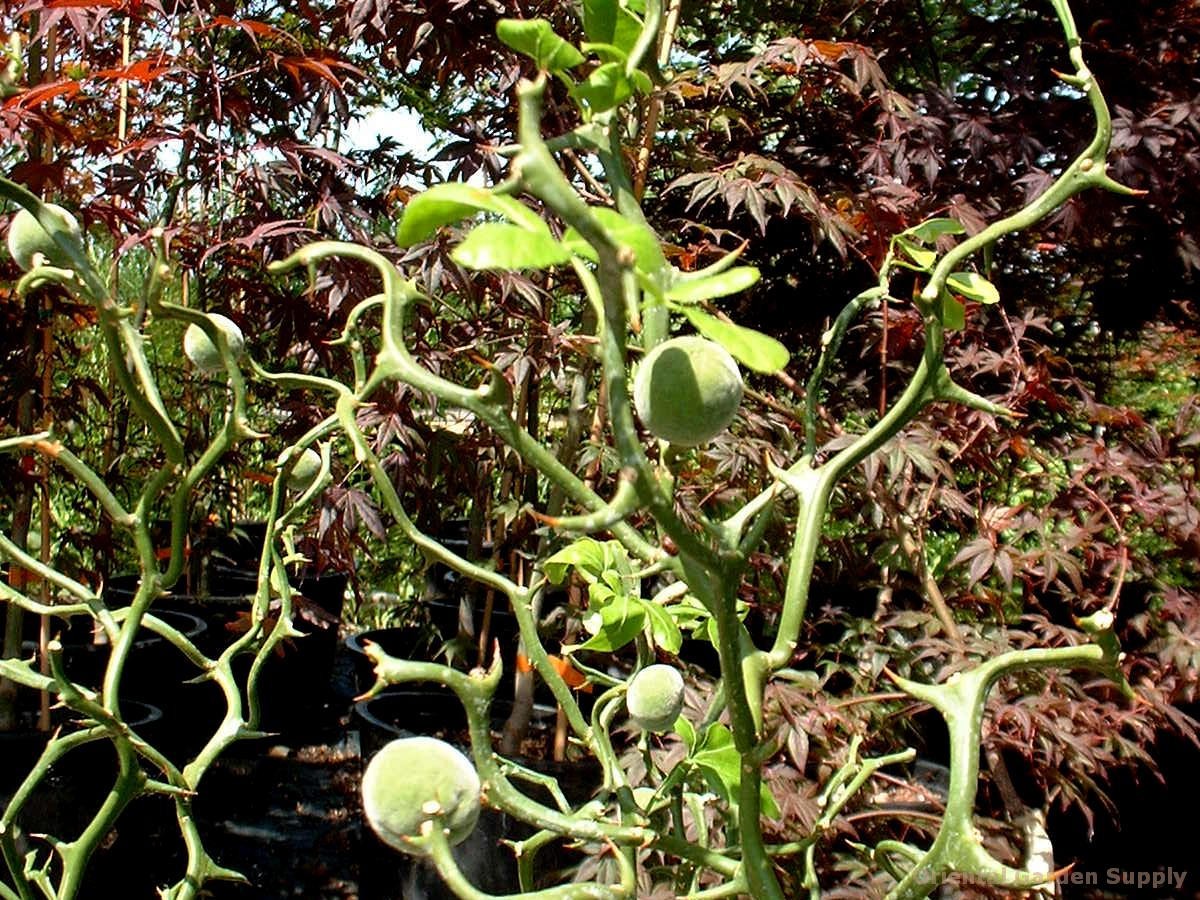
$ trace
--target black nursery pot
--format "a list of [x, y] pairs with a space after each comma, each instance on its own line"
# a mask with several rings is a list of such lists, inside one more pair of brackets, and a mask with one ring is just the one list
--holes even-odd
[[[395, 690], [355, 704], [354, 719], [360, 730], [361, 754], [365, 765], [390, 740], [422, 734], [437, 736], [469, 754], [469, 743], [465, 713], [453, 692], [438, 685], [429, 685], [420, 690]], [[403, 897], [421, 897], [430, 900], [451, 900], [455, 895], [446, 888], [437, 874], [428, 864], [398, 852], [380, 841], [369, 827], [364, 827], [360, 866], [359, 897], [363, 900], [391, 900]], [[506, 815], [484, 807], [476, 828], [466, 840], [453, 849], [456, 862], [473, 885], [489, 893], [504, 894], [517, 889], [515, 864], [511, 854], [499, 843], [506, 833]]]
[[[348, 580], [346, 573], [334, 571], [316, 572], [310, 569], [303, 569], [296, 573], [289, 573], [289, 582], [293, 590], [315, 604], [331, 618], [336, 619], [341, 617]], [[233, 566], [213, 560], [207, 568], [207, 584], [209, 594], [217, 596], [252, 596], [257, 592], [258, 576], [256, 564]]]
[[[293, 598], [293, 624], [302, 636], [283, 640], [261, 668], [256, 689], [261, 711], [259, 729], [297, 740], [320, 734], [334, 723], [335, 713], [331, 689], [334, 661], [338, 645], [338, 627], [347, 580], [342, 573], [327, 573], [300, 580], [293, 586], [298, 593]], [[203, 653], [214, 658], [243, 633], [249, 620], [251, 597], [258, 587], [255, 574], [231, 569], [232, 576], [223, 586], [231, 593], [199, 597], [181, 594], [164, 597], [160, 603], [181, 609], [203, 620], [206, 628], [197, 644]], [[220, 722], [226, 708], [223, 696], [214, 682], [184, 686], [202, 688], [203, 698], [193, 692], [191, 733], [184, 743], [190, 750], [198, 749]], [[108, 588], [116, 601], [127, 603], [137, 583], [137, 576], [121, 576]], [[234, 660], [234, 674], [240, 684], [244, 684], [252, 666], [252, 655], [246, 654]], [[193, 669], [187, 678], [199, 674]]]
[[404, 624], [356, 635], [347, 641], [347, 649], [356, 655], [356, 673], [360, 693], [375, 682], [369, 663], [361, 658], [363, 640], [371, 640], [382, 645], [389, 655], [399, 658], [430, 661], [437, 660], [439, 652], [444, 645], [462, 636], [467, 639], [467, 665], [475, 665], [479, 636], [487, 625], [488, 659], [492, 648], [498, 643], [505, 672], [515, 671], [519, 631], [518, 621], [512, 611], [499, 605], [506, 602], [500, 597], [488, 617], [481, 601], [476, 605], [474, 597], [462, 597], [461, 592], [451, 596], [438, 596], [420, 601], [419, 605], [432, 629], [424, 628], [418, 623]]
[[[163, 730], [164, 743], [159, 747], [170, 754], [182, 752], [188, 745], [197, 749], [204, 743], [190, 740], [206, 710], [217, 710], [221, 692], [213, 683], [191, 683], [201, 671], [166, 639], [144, 627], [139, 631], [126, 661], [121, 682], [121, 699], [133, 697], [149, 703], [164, 711], [170, 727]], [[105, 635], [96, 633], [90, 616], [76, 616], [66, 623], [55, 622], [50, 633], [62, 643], [64, 668], [72, 681], [95, 690], [101, 686], [113, 650]], [[152, 613], [198, 645], [202, 644], [208, 626], [200, 617], [181, 610], [153, 608]], [[36, 652], [37, 644], [28, 640], [25, 645], [27, 655]], [[207, 716], [214, 728], [221, 715], [215, 713]]]
[[[457, 593], [453, 596], [433, 598], [422, 603], [427, 607], [432, 621], [443, 641], [451, 640], [468, 626], [470, 635], [477, 638], [481, 634], [485, 624], [485, 609], [482, 602], [476, 607], [471, 596], [463, 598]], [[495, 604], [487, 620], [489, 643], [499, 641], [506, 663], [511, 664], [515, 651], [519, 628], [515, 615], [509, 610]]]
[[[263, 667], [258, 691], [262, 712], [261, 729], [297, 738], [316, 734], [331, 725], [337, 713], [331, 689], [335, 656], [338, 648], [338, 632], [348, 580], [344, 573], [303, 570], [289, 575], [294, 592], [292, 622], [302, 636], [284, 641]], [[258, 590], [257, 572], [255, 568], [240, 569], [215, 561], [208, 568], [209, 590], [224, 595], [241, 596], [238, 606], [242, 613], [249, 610], [247, 598]], [[249, 663], [242, 659], [239, 676], [249, 672]], [[237, 631], [235, 618], [226, 624], [227, 630]]]
[[[104, 738], [75, 748], [59, 759], [33, 793], [17, 820], [25, 833], [45, 833], [67, 838], [74, 838], [103, 802], [117, 772], [117, 759], [112, 743]], [[30, 718], [28, 730], [0, 733], [0, 747], [6, 752], [0, 789], [7, 796], [22, 782], [41, 755], [54, 732], [36, 731]], [[156, 706], [125, 698], [121, 704], [124, 721], [145, 740], [156, 746], [162, 736], [162, 713]], [[69, 732], [79, 728], [79, 719], [61, 708], [52, 711], [51, 727]]]
[[425, 638], [421, 628], [414, 626], [397, 626], [388, 628], [374, 629], [348, 636], [345, 641], [345, 647], [353, 662], [356, 693], [363, 694], [376, 682], [373, 664], [366, 654], [367, 643], [379, 645], [388, 655], [403, 659], [414, 659], [428, 656]]
[[[134, 692], [153, 702], [168, 700], [175, 686], [199, 674], [198, 670], [166, 639], [142, 626], [127, 660], [123, 676], [123, 685], [133, 686]], [[90, 617], [76, 618], [60, 638], [64, 647], [64, 663], [71, 677], [84, 685], [98, 686], [109, 658], [111, 646], [107, 641], [97, 642]], [[152, 614], [177, 630], [194, 643], [198, 643], [208, 626], [200, 617], [181, 610], [152, 608]]]
[[267, 527], [266, 522], [259, 520], [242, 520], [234, 523], [230, 531], [215, 536], [207, 548], [212, 558], [222, 561], [232, 568], [255, 568], [266, 536]]
[[[462, 704], [451, 690], [440, 685], [423, 685], [417, 688], [407, 684], [356, 703], [353, 718], [359, 729], [362, 758], [366, 761], [391, 740], [418, 735], [433, 735], [456, 746], [469, 756], [470, 749], [467, 718]], [[599, 783], [601, 771], [594, 759], [557, 761], [544, 753], [536, 756], [516, 756], [515, 760], [528, 768], [557, 778], [567, 799], [573, 803], [584, 802]], [[525, 746], [541, 744], [549, 748], [556, 723], [556, 708], [535, 703], [528, 733], [531, 739]], [[491, 730], [494, 737], [500, 733], [513, 708], [512, 701], [494, 700], [491, 705]], [[542, 802], [553, 804], [550, 796], [531, 786], [523, 786], [523, 790]]]
[[[172, 870], [182, 870], [187, 851], [177, 828], [173, 801], [163, 796], [141, 796], [126, 808], [92, 858], [79, 896], [85, 900], [103, 900], [110, 897], [155, 897], [157, 887], [166, 882]], [[26, 833], [45, 832], [68, 838], [76, 837], [102, 804], [118, 769], [115, 751], [110, 741], [100, 740], [72, 750], [53, 769], [31, 799], [21, 823]], [[124, 720], [143, 738], [158, 748], [168, 742], [168, 720], [156, 706], [126, 698], [121, 703]]]
[[[351, 636], [344, 641], [346, 649], [353, 657], [357, 691], [362, 694], [373, 685], [375, 680], [373, 665], [365, 654], [365, 644], [369, 642], [377, 644], [389, 655], [397, 658], [427, 661], [434, 661], [443, 645], [460, 635], [460, 602], [446, 597], [422, 602], [433, 624], [432, 636], [429, 630], [415, 623], [365, 631]], [[494, 609], [489, 624], [489, 645], [498, 640], [505, 671], [512, 672], [515, 664], [518, 630], [515, 616], [508, 610]], [[473, 636], [477, 636], [482, 627], [483, 615], [481, 610], [476, 610], [473, 617]], [[470, 665], [474, 663], [476, 651], [474, 640], [467, 656]]]
[[[391, 740], [418, 735], [432, 735], [453, 744], [470, 757], [467, 719], [461, 703], [451, 690], [435, 684], [416, 689], [400, 688], [357, 703], [353, 717], [359, 728], [364, 763]], [[360, 865], [360, 897], [364, 900], [389, 900], [393, 898], [426, 897], [432, 900], [450, 900], [454, 897], [431, 868], [386, 846], [366, 827]], [[501, 843], [502, 839], [528, 835], [529, 830], [502, 813], [484, 807], [476, 830], [453, 851], [460, 869], [477, 889], [496, 894], [516, 892], [519, 888], [513, 854]], [[581, 802], [590, 795], [601, 778], [599, 768], [592, 759], [582, 762], [558, 762], [548, 759], [517, 758], [523, 765], [557, 777], [570, 802]], [[553, 732], [555, 709], [536, 705], [530, 731]], [[497, 733], [512, 710], [511, 702], [495, 701], [492, 705], [492, 732]], [[536, 798], [551, 803], [549, 796]]]
[[[263, 544], [266, 538], [266, 523], [259, 521], [242, 521], [234, 524], [232, 531], [221, 535], [215, 540], [208, 558], [206, 573], [207, 592], [212, 595], [225, 596], [254, 594], [257, 589], [259, 560]], [[346, 573], [330, 569], [319, 570], [313, 566], [306, 566], [296, 571], [289, 571], [289, 582], [294, 589], [319, 606], [333, 618], [340, 618], [348, 579]]]
[[452, 690], [438, 685], [427, 685], [418, 689], [409, 687], [399, 688], [356, 703], [354, 709], [354, 721], [360, 732], [361, 755], [364, 761], [368, 760], [392, 739], [417, 735], [434, 735], [461, 748], [468, 744], [466, 715]]

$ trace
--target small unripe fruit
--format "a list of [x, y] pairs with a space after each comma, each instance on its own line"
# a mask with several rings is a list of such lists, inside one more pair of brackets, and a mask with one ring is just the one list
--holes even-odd
[[[208, 373], [218, 372], [224, 369], [224, 363], [217, 347], [201, 327], [195, 324], [190, 324], [184, 333], [183, 344], [184, 353], [192, 364], [201, 371]], [[218, 313], [207, 314], [210, 320], [225, 336], [227, 342], [235, 358], [240, 357], [244, 350], [244, 337], [239, 327], [227, 317]]]
[[450, 844], [455, 845], [466, 839], [474, 829], [480, 813], [481, 784], [477, 773], [470, 761], [458, 749], [434, 737], [419, 736], [394, 740], [383, 747], [369, 762], [362, 780], [363, 807], [367, 822], [380, 839], [393, 848], [409, 853], [421, 852], [409, 841], [420, 836], [423, 823], [440, 816]]
[[[73, 264], [67, 256], [33, 214], [22, 207], [13, 217], [7, 235], [7, 244], [10, 255], [21, 269], [27, 271], [33, 268], [36, 254], [41, 254], [48, 264], [62, 268], [71, 268]], [[82, 249], [82, 231], [77, 220], [69, 211], [55, 204], [45, 204], [59, 224], [55, 232], [65, 235]]]
[[[291, 491], [301, 493], [309, 488], [315, 481], [320, 474], [322, 461], [320, 454], [312, 448], [305, 448], [286, 479], [286, 487]], [[285, 457], [282, 453], [276, 464], [282, 466]]]
[[682, 711], [684, 696], [684, 682], [679, 672], [671, 666], [656, 663], [640, 670], [633, 678], [629, 685], [626, 698], [626, 706], [632, 721], [644, 730], [657, 733], [671, 730]]
[[637, 369], [633, 384], [634, 404], [640, 419], [654, 436], [676, 445], [688, 447], [704, 444], [728, 428], [736, 414], [742, 398], [744, 384], [734, 358], [721, 345], [702, 337], [694, 335], [671, 339], [656, 346], [644, 357]]

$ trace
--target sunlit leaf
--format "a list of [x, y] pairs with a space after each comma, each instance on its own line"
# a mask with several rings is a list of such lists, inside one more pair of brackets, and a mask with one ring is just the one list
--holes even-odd
[[961, 302], [947, 292], [943, 292], [941, 296], [942, 314], [941, 318], [944, 326], [947, 330], [961, 330], [965, 325], [965, 308]]
[[618, 4], [617, 0], [582, 0], [582, 9], [584, 30], [589, 40], [594, 42], [611, 43], [614, 36], [617, 18]]
[[914, 227], [906, 230], [903, 234], [910, 235], [919, 241], [926, 243], [934, 242], [938, 238], [944, 235], [956, 235], [965, 233], [966, 229], [957, 220], [946, 218], [937, 218], [925, 221]]
[[398, 246], [407, 247], [431, 237], [439, 227], [456, 223], [481, 212], [496, 213], [529, 230], [545, 231], [545, 225], [537, 214], [513, 198], [494, 194], [490, 191], [462, 183], [452, 182], [435, 186], [411, 198], [405, 208], [395, 236]]
[[656, 604], [646, 602], [645, 607], [651, 628], [651, 632], [655, 645], [671, 654], [677, 654], [682, 646], [682, 634], [670, 611]]
[[923, 248], [908, 240], [898, 237], [895, 243], [911, 261], [912, 260], [922, 271], [930, 271], [937, 261], [937, 252]]
[[569, 570], [574, 567], [597, 576], [605, 567], [605, 556], [603, 547], [599, 541], [585, 537], [561, 549], [544, 561], [542, 567], [547, 579], [553, 584], [558, 585], [563, 583]]
[[570, 68], [583, 62], [584, 58], [578, 49], [555, 33], [550, 23], [543, 19], [518, 20], [512, 19], [501, 19], [497, 25], [497, 35], [501, 41], [513, 49], [532, 58], [540, 69], [556, 72]]
[[604, 112], [615, 107], [632, 95], [632, 86], [625, 76], [623, 64], [616, 62], [609, 62], [599, 66], [591, 72], [587, 79], [574, 87], [573, 92], [576, 96], [586, 103], [592, 113]]
[[676, 731], [683, 740], [689, 752], [695, 747], [697, 738], [694, 726], [685, 717], [681, 716], [677, 721], [676, 726]]
[[766, 374], [772, 374], [786, 368], [790, 355], [786, 347], [779, 341], [752, 329], [723, 321], [697, 308], [685, 307], [683, 313], [702, 335], [720, 344], [737, 360], [752, 370]]
[[[594, 622], [595, 631], [589, 639], [575, 649], [611, 652], [624, 646], [634, 640], [644, 627], [646, 618], [645, 604], [639, 599], [621, 595], [613, 595], [611, 599], [597, 611], [598, 621]], [[595, 602], [594, 592], [589, 595], [590, 601]]]
[[599, 58], [603, 62], [615, 62], [624, 63], [629, 56], [625, 51], [613, 44], [604, 42], [588, 42], [580, 45], [580, 49]]
[[571, 253], [548, 232], [533, 232], [508, 223], [484, 223], [473, 229], [451, 254], [454, 261], [465, 267], [476, 270], [497, 269], [519, 270], [524, 269], [542, 269], [569, 262]]
[[643, 26], [642, 21], [625, 7], [618, 7], [617, 15], [611, 42], [628, 54], [632, 49], [641, 33]]
[[782, 813], [766, 781], [760, 783], [760, 805], [763, 816], [772, 819], [778, 820], [782, 818]]
[[713, 723], [706, 732], [691, 759], [701, 769], [711, 787], [727, 801], [736, 798], [740, 781], [740, 757], [734, 745], [732, 734], [727, 727], [719, 723]]
[[947, 279], [947, 286], [954, 292], [977, 302], [985, 304], [993, 304], [999, 302], [1000, 296], [998, 289], [992, 284], [981, 276], [972, 272], [957, 272], [951, 274]]
[[[654, 274], [664, 268], [667, 264], [658, 238], [647, 226], [628, 220], [615, 210], [607, 207], [597, 207], [592, 210], [593, 215], [615, 244], [628, 247], [634, 252], [637, 268], [647, 274]], [[598, 260], [596, 252], [575, 229], [569, 228], [563, 236], [563, 242], [573, 254], [594, 262]]]
[[668, 290], [666, 299], [679, 303], [698, 303], [738, 293], [747, 289], [759, 281], [760, 273], [757, 268], [749, 266], [738, 266], [702, 279], [679, 281]]

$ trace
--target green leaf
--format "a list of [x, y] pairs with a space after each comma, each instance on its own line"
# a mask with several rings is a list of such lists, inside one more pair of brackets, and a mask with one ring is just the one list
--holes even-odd
[[547, 232], [532, 232], [513, 224], [492, 222], [479, 225], [455, 248], [451, 255], [454, 261], [465, 267], [476, 270], [495, 269], [517, 270], [522, 269], [543, 269], [570, 261], [570, 252]]
[[604, 112], [614, 108], [632, 95], [633, 90], [631, 84], [625, 77], [623, 64], [616, 62], [609, 62], [601, 65], [592, 71], [586, 80], [576, 85], [573, 90], [574, 95], [582, 100], [593, 114]]
[[966, 230], [957, 220], [946, 218], [936, 218], [925, 221], [903, 232], [905, 235], [909, 235], [924, 243], [930, 243], [944, 235], [953, 235], [964, 234]]
[[[735, 801], [740, 787], [741, 773], [741, 758], [734, 745], [732, 734], [727, 727], [716, 722], [708, 729], [692, 757], [692, 761], [700, 768], [711, 788], [727, 802]], [[781, 811], [768, 786], [760, 782], [760, 803], [763, 816], [774, 819], [781, 819]], [[693, 731], [692, 741], [684, 740], [691, 749], [695, 740]]]
[[621, 589], [633, 596], [640, 596], [640, 579], [633, 574], [633, 567], [627, 551], [617, 540], [610, 540], [602, 543], [602, 547], [605, 574], [611, 572], [619, 575]]
[[627, 54], [632, 50], [643, 29], [643, 23], [638, 17], [624, 7], [619, 7], [618, 9], [611, 43], [618, 47]]
[[561, 549], [543, 562], [542, 567], [547, 579], [554, 585], [562, 584], [569, 569], [573, 567], [591, 575], [593, 581], [605, 568], [605, 555], [603, 545], [594, 539], [585, 537]]
[[682, 634], [674, 618], [668, 609], [653, 603], [645, 603], [645, 610], [650, 624], [654, 645], [672, 654], [678, 654], [682, 644]]
[[406, 206], [397, 230], [396, 241], [399, 246], [406, 247], [424, 240], [433, 235], [439, 227], [457, 222], [481, 211], [492, 209], [491, 196], [489, 191], [459, 183], [451, 183], [436, 186], [412, 198]]
[[693, 637], [697, 639], [705, 639], [706, 635], [702, 633], [696, 633], [705, 627], [707, 623], [713, 621], [710, 614], [706, 610], [684, 603], [671, 605], [670, 611], [674, 620], [680, 628], [693, 632]]
[[769, 787], [766, 782], [760, 782], [760, 805], [762, 814], [768, 818], [778, 820], [782, 818], [782, 813]]
[[720, 344], [737, 360], [752, 370], [766, 374], [771, 374], [785, 369], [790, 356], [786, 347], [776, 339], [749, 328], [720, 320], [699, 309], [684, 307], [683, 313], [702, 335]]
[[713, 723], [706, 732], [691, 760], [699, 767], [715, 793], [719, 794], [727, 802], [736, 798], [740, 780], [740, 757], [734, 745], [732, 734], [727, 727], [719, 723]]
[[614, 36], [617, 18], [618, 6], [617, 0], [583, 0], [582, 5], [584, 31], [590, 41], [596, 42], [611, 43]]
[[666, 300], [680, 303], [698, 303], [738, 293], [747, 289], [759, 281], [760, 273], [757, 268], [748, 266], [738, 266], [703, 279], [680, 281], [675, 284], [667, 291]]
[[694, 726], [684, 716], [680, 716], [676, 724], [676, 731], [683, 740], [690, 754], [696, 744], [696, 734]]
[[645, 624], [646, 614], [643, 602], [639, 599], [615, 594], [610, 600], [598, 610], [598, 622], [595, 622], [596, 632], [586, 641], [574, 649], [592, 650], [604, 652], [611, 652], [633, 641], [642, 630]]
[[497, 25], [497, 37], [511, 48], [532, 58], [540, 69], [555, 72], [561, 71], [580, 64], [585, 60], [579, 50], [555, 33], [550, 23], [543, 19], [518, 20], [512, 19], [501, 19]]
[[608, 586], [613, 593], [619, 593], [624, 591], [626, 587], [621, 574], [615, 567], [610, 566], [602, 573], [600, 582]]
[[604, 42], [585, 42], [580, 45], [580, 49], [586, 53], [594, 55], [603, 62], [614, 62], [623, 63], [628, 59], [628, 55], [625, 51], [613, 44]]
[[[607, 207], [596, 207], [591, 210], [594, 217], [616, 245], [629, 247], [634, 252], [637, 269], [647, 274], [656, 274], [665, 268], [667, 264], [659, 239], [647, 226], [628, 220], [615, 210]], [[573, 254], [596, 263], [598, 258], [594, 248], [573, 228], [568, 228], [561, 241]]]
[[548, 231], [539, 216], [514, 198], [495, 195], [490, 191], [462, 183], [452, 182], [435, 186], [411, 198], [405, 208], [397, 230], [396, 241], [399, 246], [407, 247], [429, 238], [442, 226], [456, 223], [481, 212], [496, 213], [529, 230]]
[[983, 304], [994, 304], [1000, 301], [1000, 295], [998, 290], [995, 286], [978, 274], [971, 272], [954, 272], [947, 279], [947, 287], [956, 293]]
[[960, 330], [965, 327], [965, 310], [964, 305], [947, 291], [943, 291], [941, 297], [941, 317], [944, 328], [948, 330]]
[[895, 240], [897, 246], [923, 271], [930, 271], [936, 263], [937, 255], [935, 251], [922, 248], [905, 238], [898, 236]]

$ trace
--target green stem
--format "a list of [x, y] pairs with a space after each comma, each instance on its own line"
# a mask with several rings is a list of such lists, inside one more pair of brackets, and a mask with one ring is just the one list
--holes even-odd
[[790, 557], [782, 611], [776, 637], [765, 664], [770, 671], [776, 671], [790, 664], [799, 642], [799, 635], [807, 609], [807, 604], [827, 506], [833, 489], [834, 479], [830, 474], [809, 468], [806, 457], [792, 471], [790, 485], [797, 494], [800, 508]]
[[540, 135], [541, 101], [546, 82], [541, 78], [536, 82], [523, 82], [518, 86], [520, 154], [513, 164], [525, 186], [593, 246], [599, 260], [594, 280], [584, 280], [584, 286], [604, 310], [600, 327], [600, 354], [608, 398], [610, 423], [622, 466], [636, 473], [635, 484], [644, 504], [649, 508], [658, 524], [683, 552], [713, 563], [716, 554], [679, 520], [672, 501], [661, 488], [639, 441], [628, 393], [625, 354], [627, 327], [627, 275], [633, 281], [627, 264], [632, 264], [615, 244], [559, 170]]
[[1116, 679], [1119, 687], [1125, 686], [1119, 667], [1119, 648], [1109, 639], [1102, 643], [1075, 647], [1043, 648], [1007, 652], [967, 672], [958, 673], [942, 685], [926, 685], [892, 675], [899, 688], [936, 708], [946, 722], [950, 738], [950, 780], [944, 817], [933, 845], [888, 894], [888, 900], [920, 900], [930, 894], [947, 874], [953, 871], [974, 875], [1011, 889], [1032, 887], [1045, 882], [1046, 874], [1031, 873], [1003, 865], [986, 852], [973, 822], [974, 806], [977, 793], [984, 710], [989, 692], [999, 677], [1016, 671], [1054, 667], [1077, 667], [1094, 669]]
[[740, 827], [743, 866], [741, 872], [746, 880], [750, 895], [758, 900], [784, 900], [784, 896], [774, 873], [774, 864], [767, 853], [761, 830], [761, 804], [760, 793], [762, 782], [761, 762], [756, 759], [754, 754], [742, 754], [738, 800], [738, 816]]
[[[887, 286], [880, 285], [861, 292], [844, 307], [832, 326], [821, 338], [821, 353], [807, 383], [805, 395], [805, 456], [814, 457], [817, 450], [817, 410], [821, 385], [829, 368], [836, 356], [847, 331], [864, 309], [878, 303], [887, 293]], [[886, 273], [886, 261], [882, 269]]]
[[[334, 242], [322, 242], [304, 247], [285, 260], [272, 264], [271, 270], [281, 272], [328, 257], [341, 256], [366, 262], [378, 270], [383, 281], [384, 315], [380, 352], [374, 372], [356, 395], [365, 398], [376, 387], [389, 379], [398, 379], [447, 403], [470, 411], [486, 424], [525, 461], [562, 489], [570, 499], [592, 512], [604, 508], [605, 500], [593, 491], [548, 449], [517, 423], [502, 406], [489, 400], [488, 389], [470, 389], [444, 379], [423, 368], [412, 357], [405, 342], [407, 309], [421, 297], [410, 282], [403, 280], [390, 262], [374, 251], [357, 245]], [[648, 563], [661, 559], [662, 551], [651, 545], [633, 528], [623, 523], [612, 526], [613, 535], [634, 555]]]

